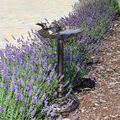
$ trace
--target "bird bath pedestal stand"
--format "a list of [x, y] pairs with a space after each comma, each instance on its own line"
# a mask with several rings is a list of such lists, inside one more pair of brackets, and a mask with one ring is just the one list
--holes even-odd
[[[42, 27], [42, 29], [37, 32], [42, 36], [46, 38], [55, 39], [57, 39], [58, 43], [58, 48], [57, 52], [58, 58], [58, 74], [59, 78], [58, 87], [58, 97], [54, 100], [51, 102], [51, 105], [57, 104], [60, 106], [58, 107], [53, 108], [56, 110], [56, 116], [60, 114], [64, 115], [64, 113], [67, 113], [75, 109], [76, 109], [79, 104], [79, 100], [77, 98], [74, 94], [70, 94], [67, 96], [64, 95], [63, 81], [63, 77], [61, 77], [65, 74], [63, 72], [64, 68], [63, 66], [64, 58], [64, 40], [76, 35], [82, 32], [84, 30], [80, 29], [72, 29], [61, 31], [60, 26], [59, 29], [57, 32], [50, 34], [49, 34], [48, 30], [52, 29], [51, 28], [43, 29], [44, 27], [45, 26], [41, 25], [38, 23], [37, 25], [43, 26]], [[68, 104], [69, 102], [69, 106]]]

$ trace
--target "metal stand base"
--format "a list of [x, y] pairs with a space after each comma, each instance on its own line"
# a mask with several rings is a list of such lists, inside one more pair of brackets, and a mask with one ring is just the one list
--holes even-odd
[[75, 94], [71, 94], [68, 96], [62, 96], [64, 97], [54, 99], [51, 103], [51, 105], [55, 105], [55, 104], [59, 106], [60, 107], [54, 107], [55, 111], [56, 111], [54, 115], [55, 116], [61, 115], [60, 114], [64, 116], [65, 115], [69, 114], [69, 113], [77, 108], [79, 104], [79, 101], [76, 95]]

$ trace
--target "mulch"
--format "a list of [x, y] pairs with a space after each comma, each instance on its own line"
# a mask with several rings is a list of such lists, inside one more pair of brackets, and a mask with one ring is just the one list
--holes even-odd
[[[95, 81], [95, 87], [94, 87], [91, 89], [78, 88], [79, 90], [75, 92], [80, 102], [80, 103], [77, 109], [69, 114], [69, 118], [72, 120], [74, 120], [75, 116], [79, 116], [78, 120], [120, 120], [120, 17], [119, 17], [115, 20], [111, 22], [110, 27], [104, 37], [105, 37], [106, 40], [103, 43], [101, 51], [91, 56], [94, 59], [100, 58], [99, 59], [97, 63], [93, 63], [91, 72], [90, 77], [90, 79]], [[73, 115], [74, 113], [74, 117]]]

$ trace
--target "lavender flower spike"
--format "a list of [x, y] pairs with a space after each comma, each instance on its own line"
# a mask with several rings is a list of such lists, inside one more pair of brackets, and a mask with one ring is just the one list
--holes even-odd
[[21, 107], [21, 112], [22, 116], [25, 109], [24, 107]]
[[0, 112], [1, 114], [3, 109], [1, 105], [0, 107]]

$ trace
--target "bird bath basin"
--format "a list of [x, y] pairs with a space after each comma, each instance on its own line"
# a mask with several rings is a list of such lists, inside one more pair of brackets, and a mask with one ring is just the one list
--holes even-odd
[[[70, 37], [74, 36], [81, 33], [83, 31], [82, 27], [81, 29], [71, 29], [67, 28], [69, 29], [63, 28], [57, 25], [56, 27], [51, 27], [49, 28], [45, 26], [45, 22], [44, 24], [38, 23], [36, 24], [42, 27], [42, 29], [37, 32], [42, 36], [42, 37], [54, 39], [66, 39]], [[51, 33], [48, 32], [50, 31], [54, 31], [55, 29], [55, 32]]]

